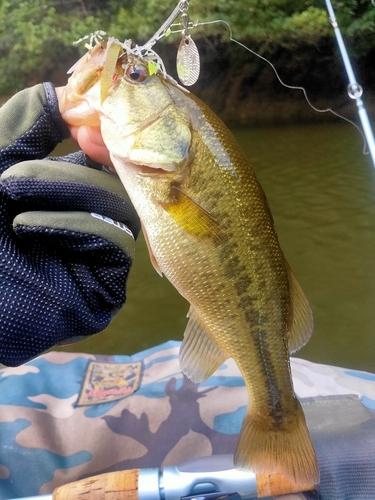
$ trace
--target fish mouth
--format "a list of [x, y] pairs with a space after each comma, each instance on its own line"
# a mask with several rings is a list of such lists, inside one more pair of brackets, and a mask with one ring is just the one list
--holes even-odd
[[[163, 168], [160, 166], [152, 166], [144, 164], [139, 164], [128, 160], [124, 162], [122, 158], [116, 157], [114, 154], [112, 160], [115, 160], [114, 165], [118, 164], [118, 162], [129, 171], [131, 171], [137, 175], [147, 177], [162, 175], [171, 174], [175, 172], [175, 168]], [[110, 167], [110, 170], [115, 173], [117, 173], [116, 165], [115, 167]]]
[[[164, 175], [167, 173], [171, 173], [172, 171], [173, 170], [169, 170], [158, 167], [151, 167], [146, 165], [138, 164], [130, 162], [126, 162], [126, 166], [134, 171], [136, 171], [137, 174], [145, 176], [160, 175]], [[111, 166], [107, 167], [112, 173], [117, 174], [116, 168], [114, 166]]]
[[145, 175], [164, 174], [174, 172], [175, 169], [158, 167], [151, 167], [147, 165], [139, 165], [133, 164], [138, 167], [137, 170], [141, 175]]
[[173, 168], [169, 166], [167, 166], [171, 168], [164, 168], [161, 166], [152, 166], [144, 164], [140, 164], [132, 162], [128, 162], [128, 166], [134, 170], [135, 170], [138, 175], [143, 176], [149, 176], [166, 175], [166, 174], [175, 172], [175, 168]]

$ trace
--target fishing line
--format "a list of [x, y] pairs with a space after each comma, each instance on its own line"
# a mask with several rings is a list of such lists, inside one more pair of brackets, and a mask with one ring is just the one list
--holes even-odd
[[[272, 62], [265, 57], [256, 52], [234, 38], [233, 35], [232, 29], [229, 23], [223, 20], [214, 20], [214, 21], [190, 23], [190, 29], [199, 26], [214, 24], [224, 24], [227, 28], [229, 32], [229, 40], [235, 43], [268, 64], [272, 69], [277, 79], [285, 88], [302, 91], [308, 105], [317, 113], [325, 113], [329, 112], [338, 118], [343, 120], [354, 126], [361, 136], [363, 141], [363, 148], [362, 153], [367, 155], [369, 152], [366, 139], [364, 134], [360, 127], [353, 121], [330, 108], [324, 109], [320, 109], [314, 106], [311, 102], [304, 87], [286, 84], [281, 78], [276, 68]], [[168, 36], [169, 34], [181, 32], [183, 30], [177, 30], [173, 31], [169, 29], [157, 39], [159, 39], [164, 36]], [[179, 24], [173, 24], [169, 27], [179, 26]]]

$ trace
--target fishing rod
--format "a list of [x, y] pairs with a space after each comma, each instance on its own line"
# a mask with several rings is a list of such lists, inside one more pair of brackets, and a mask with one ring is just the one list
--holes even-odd
[[363, 88], [356, 80], [352, 66], [342, 37], [334, 11], [330, 0], [325, 0], [326, 3], [330, 21], [334, 29], [335, 34], [349, 81], [348, 90], [348, 94], [351, 99], [355, 99], [358, 113], [363, 129], [374, 168], [375, 168], [375, 141], [370, 122], [364, 104], [362, 100]]
[[232, 454], [203, 457], [175, 466], [167, 466], [162, 469], [156, 468], [134, 469], [107, 473], [91, 477], [55, 488], [54, 494], [23, 498], [17, 500], [75, 500], [85, 498], [91, 498], [109, 500], [115, 500], [120, 498], [124, 500], [252, 500], [277, 495], [305, 491], [314, 489], [314, 485], [298, 485], [277, 474], [257, 474], [234, 469]]

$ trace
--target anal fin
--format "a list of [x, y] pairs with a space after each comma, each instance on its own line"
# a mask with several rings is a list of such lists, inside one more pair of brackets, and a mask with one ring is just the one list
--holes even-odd
[[211, 337], [206, 333], [194, 311], [191, 307], [188, 314], [189, 320], [184, 333], [184, 338], [180, 350], [179, 359], [182, 372], [195, 383], [199, 383], [210, 377], [225, 361], [229, 357], [225, 354]]
[[289, 352], [293, 353], [303, 347], [307, 343], [311, 336], [313, 329], [313, 319], [311, 310], [308, 301], [295, 277], [289, 268], [289, 277], [292, 301], [293, 317], [290, 331], [289, 346]]

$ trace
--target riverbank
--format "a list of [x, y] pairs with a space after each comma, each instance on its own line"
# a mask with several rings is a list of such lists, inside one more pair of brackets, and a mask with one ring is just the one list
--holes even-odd
[[[330, 108], [346, 118], [358, 122], [356, 102], [349, 98], [347, 91], [348, 80], [342, 60], [333, 37], [322, 38], [317, 44], [303, 44], [287, 49], [278, 47], [256, 48], [250, 39], [242, 42], [255, 51], [259, 50], [274, 66], [280, 78], [287, 86], [300, 88], [288, 88], [281, 84], [272, 67], [266, 61], [247, 51], [233, 42], [222, 41], [220, 37], [210, 38], [196, 41], [201, 57], [201, 72], [198, 82], [188, 89], [206, 103], [229, 127], [273, 126], [303, 123], [330, 122], [338, 118], [331, 113], [318, 112], [310, 107], [301, 88], [304, 88], [310, 102], [316, 109], [323, 110]], [[375, 120], [375, 67], [373, 63], [374, 52], [351, 62], [357, 79], [364, 89], [363, 100], [371, 120]], [[177, 79], [175, 68], [178, 44], [165, 44], [159, 43], [155, 48], [162, 58], [169, 73]], [[67, 80], [66, 68], [74, 64], [76, 56], [70, 60], [66, 60], [42, 78], [63, 86]], [[0, 105], [8, 99], [0, 96]], [[33, 85], [38, 82], [34, 81], [28, 84]]]
[[[337, 119], [332, 113], [319, 113], [310, 107], [302, 90], [288, 88], [282, 85], [270, 64], [232, 42], [223, 42], [218, 38], [197, 41], [197, 45], [201, 56], [201, 74], [197, 83], [189, 89], [204, 101], [230, 126], [260, 126], [331, 121]], [[263, 52], [263, 56], [269, 59], [274, 66], [281, 80], [288, 86], [304, 88], [311, 103], [315, 108], [322, 110], [330, 108], [349, 119], [357, 121], [357, 108], [354, 100], [350, 99], [347, 92], [348, 81], [345, 69], [333, 38], [322, 38], [317, 45], [300, 45], [289, 50], [275, 47]], [[364, 89], [363, 99], [369, 115], [375, 118], [375, 71], [371, 56], [352, 62], [357, 79]], [[170, 73], [175, 76], [175, 57], [177, 46], [161, 45], [158, 49]], [[252, 41], [243, 41], [248, 47], [252, 48]]]

